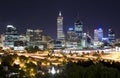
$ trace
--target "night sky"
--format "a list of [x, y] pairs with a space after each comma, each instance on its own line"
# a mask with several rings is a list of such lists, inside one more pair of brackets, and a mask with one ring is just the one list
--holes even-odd
[[56, 30], [57, 26], [56, 21], [59, 11], [61, 11], [64, 18], [64, 31], [66, 31], [68, 27], [70, 27], [74, 26], [74, 22], [78, 19], [77, 18], [79, 12], [79, 17], [82, 22], [83, 20], [84, 28], [85, 33], [88, 29], [90, 33], [93, 37], [93, 30], [96, 28], [103, 28], [105, 35], [104, 35], [106, 38], [107, 34], [107, 29], [112, 27], [116, 34], [116, 37], [119, 38], [120, 36], [120, 4], [119, 0], [0, 0], [0, 34], [4, 33], [7, 25], [10, 24], [11, 24], [17, 28], [19, 33], [22, 34], [22, 33], [25, 34], [27, 28], [36, 29], [40, 29], [44, 30], [44, 34], [52, 36], [54, 38], [56, 38]]

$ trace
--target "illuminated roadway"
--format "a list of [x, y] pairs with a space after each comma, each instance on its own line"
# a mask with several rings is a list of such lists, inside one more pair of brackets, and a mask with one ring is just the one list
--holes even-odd
[[[68, 62], [69, 61], [78, 62], [76, 61], [83, 60], [90, 60], [88, 59], [93, 60], [99, 58], [101, 59], [99, 60], [105, 60], [109, 61], [112, 60], [110, 61], [120, 62], [120, 52], [112, 52], [110, 49], [109, 51], [107, 50], [104, 51], [104, 54], [103, 54], [100, 52], [97, 54], [101, 56], [99, 57], [100, 56], [95, 56], [92, 54], [97, 53], [97, 52], [92, 51], [94, 50], [86, 51], [86, 53], [84, 49], [84, 51], [80, 51], [81, 53], [80, 53], [77, 51], [73, 51], [77, 53], [68, 53], [67, 50], [62, 50], [64, 51], [55, 52], [54, 50], [54, 53], [51, 53], [47, 51], [35, 53], [24, 53], [16, 52], [17, 55], [22, 56], [23, 56], [36, 59], [41, 60], [46, 60], [48, 62], [48, 66], [50, 62], [51, 63], [54, 65], [57, 65], [62, 63], [64, 61]], [[82, 52], [85, 52], [85, 54], [81, 54], [83, 53]], [[1, 55], [5, 53], [0, 53]], [[9, 53], [12, 54], [14, 53]], [[87, 54], [88, 53], [90, 54]]]

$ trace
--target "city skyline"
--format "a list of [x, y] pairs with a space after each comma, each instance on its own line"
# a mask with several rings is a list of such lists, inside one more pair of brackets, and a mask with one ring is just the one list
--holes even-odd
[[[107, 34], [108, 28], [113, 28], [114, 32], [115, 31], [117, 39], [120, 35], [118, 32], [119, 32], [119, 28], [120, 22], [119, 24], [120, 15], [119, 6], [120, 8], [119, 2], [111, 0], [107, 1], [109, 0], [103, 1], [105, 0], [97, 1], [87, 1], [89, 0], [82, 1], [76, 0], [64, 1], [63, 0], [59, 1], [52, 0], [52, 1], [47, 0], [43, 1], [32, 1], [34, 0], [26, 1], [18, 1], [12, 0], [10, 1], [1, 1], [0, 4], [0, 11], [1, 9], [0, 18], [0, 32], [1, 34], [4, 33], [7, 25], [10, 24], [16, 27], [17, 28], [19, 33], [21, 33], [21, 34], [26, 32], [26, 29], [42, 29], [44, 33], [53, 37], [54, 38], [56, 38], [57, 26], [57, 18], [59, 11], [61, 11], [64, 18], [63, 24], [64, 28], [64, 31], [66, 31], [68, 27], [74, 26], [74, 22], [76, 21], [78, 16], [77, 14], [79, 13], [79, 19], [84, 22], [83, 23], [84, 32], [85, 32], [89, 29], [90, 33], [91, 31], [90, 35], [93, 35], [94, 29], [99, 28], [97, 27], [102, 27], [104, 32]], [[105, 36], [107, 36], [106, 34]]]

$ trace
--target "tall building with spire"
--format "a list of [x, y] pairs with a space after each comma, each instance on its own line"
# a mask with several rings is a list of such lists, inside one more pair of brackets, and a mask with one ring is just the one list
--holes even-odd
[[63, 40], [64, 39], [63, 26], [63, 18], [61, 12], [59, 12], [59, 16], [57, 18], [57, 39], [59, 40]]

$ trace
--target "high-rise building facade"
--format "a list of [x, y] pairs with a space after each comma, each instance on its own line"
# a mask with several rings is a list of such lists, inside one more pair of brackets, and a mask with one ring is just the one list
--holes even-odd
[[82, 36], [81, 44], [83, 48], [87, 47], [87, 34], [85, 33], [83, 33], [83, 38]]
[[14, 42], [18, 40], [18, 33], [16, 27], [15, 27], [11, 25], [7, 25], [5, 36], [4, 46], [7, 47], [13, 48], [14, 46]]
[[82, 21], [78, 20], [75, 22], [75, 32], [77, 36], [81, 39], [82, 39], [83, 29], [83, 25]]
[[102, 28], [98, 28], [100, 29], [95, 29], [94, 32], [94, 40], [97, 41], [101, 41], [103, 37], [103, 32]]
[[77, 41], [78, 37], [76, 35], [74, 31], [74, 28], [70, 27], [67, 32], [66, 37], [66, 47], [69, 48], [76, 48], [77, 46]]
[[59, 40], [63, 40], [64, 39], [63, 26], [63, 18], [61, 12], [59, 12], [59, 16], [57, 18], [57, 39]]
[[42, 32], [44, 31], [37, 29], [38, 30], [27, 29], [26, 35], [27, 41], [27, 45], [30, 46], [39, 46], [42, 41]]
[[112, 29], [108, 29], [108, 38], [110, 43], [115, 42], [115, 34], [113, 30]]
[[77, 40], [77, 38], [73, 28], [69, 28], [66, 35], [66, 41], [70, 41], [73, 42]]

